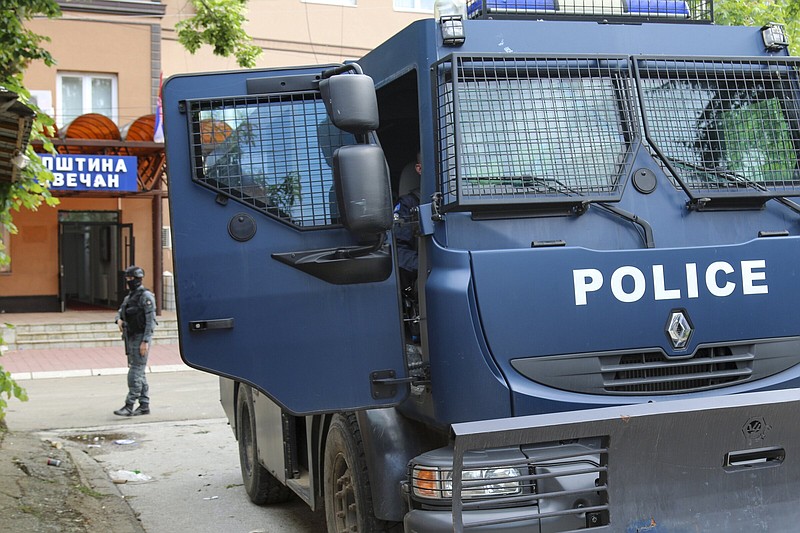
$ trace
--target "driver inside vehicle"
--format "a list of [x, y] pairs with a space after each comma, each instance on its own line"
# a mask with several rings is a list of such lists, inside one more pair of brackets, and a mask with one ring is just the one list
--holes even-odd
[[395, 223], [394, 232], [396, 243], [399, 280], [403, 297], [405, 318], [409, 328], [409, 336], [414, 343], [419, 342], [417, 303], [418, 245], [417, 232], [418, 208], [420, 204], [420, 179], [422, 168], [420, 153], [416, 152], [416, 162], [407, 164], [403, 170], [400, 177], [398, 190], [399, 198], [394, 208], [394, 215]]

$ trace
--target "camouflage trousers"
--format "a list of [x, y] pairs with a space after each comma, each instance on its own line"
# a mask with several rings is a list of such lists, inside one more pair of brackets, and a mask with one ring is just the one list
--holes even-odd
[[149, 352], [143, 356], [139, 355], [139, 347], [143, 339], [143, 335], [135, 335], [125, 339], [126, 351], [128, 366], [127, 382], [128, 386], [128, 393], [126, 399], [126, 405], [133, 405], [138, 400], [139, 404], [149, 404], [149, 387], [146, 377], [146, 369]]

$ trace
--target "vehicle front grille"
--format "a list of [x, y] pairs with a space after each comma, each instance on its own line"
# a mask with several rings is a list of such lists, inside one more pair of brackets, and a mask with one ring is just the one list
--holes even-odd
[[683, 356], [669, 356], [659, 349], [613, 351], [528, 357], [511, 360], [511, 364], [520, 374], [537, 383], [556, 389], [584, 394], [641, 396], [681, 394], [721, 388], [759, 380], [788, 370], [800, 363], [800, 338], [770, 339], [732, 344], [699, 347], [694, 353]]
[[718, 387], [749, 379], [752, 374], [752, 362], [754, 358], [752, 353], [734, 354], [729, 347], [700, 348], [691, 358], [674, 360], [665, 356], [660, 352], [649, 352], [601, 357], [601, 368], [604, 390], [613, 393], [655, 393], [660, 394], [686, 392]]

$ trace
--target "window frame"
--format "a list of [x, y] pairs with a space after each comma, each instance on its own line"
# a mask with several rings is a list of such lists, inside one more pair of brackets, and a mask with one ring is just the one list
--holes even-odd
[[331, 5], [352, 8], [358, 8], [358, 0], [350, 0], [353, 2], [351, 3], [346, 0], [301, 0], [302, 3], [312, 4]]
[[392, 6], [394, 11], [399, 12], [411, 13], [432, 14], [434, 11], [434, 5], [435, 1], [431, 0], [431, 6], [429, 10], [421, 6], [423, 0], [413, 0], [414, 4], [414, 7], [401, 7], [396, 5], [396, 0], [393, 0]]
[[114, 73], [84, 72], [76, 71], [60, 71], [57, 73], [56, 88], [56, 123], [58, 127], [62, 127], [66, 124], [64, 114], [63, 79], [66, 77], [76, 77], [82, 79], [82, 97], [81, 112], [78, 116], [83, 114], [95, 112], [92, 108], [91, 101], [92, 96], [91, 85], [93, 79], [104, 79], [111, 80], [111, 116], [108, 117], [116, 124], [119, 119], [119, 93], [118, 76]]

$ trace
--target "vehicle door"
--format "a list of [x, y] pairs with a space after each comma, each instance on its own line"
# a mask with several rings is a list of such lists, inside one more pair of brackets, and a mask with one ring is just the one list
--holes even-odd
[[176, 76], [166, 81], [163, 90], [176, 292], [182, 358], [191, 366], [254, 385], [291, 413], [300, 414], [393, 405], [404, 399], [406, 388], [393, 381], [405, 376], [396, 274], [389, 249], [355, 257], [335, 251], [363, 244], [339, 223], [331, 155], [340, 146], [355, 143], [355, 137], [332, 126], [318, 87], [322, 66], [315, 67]]

